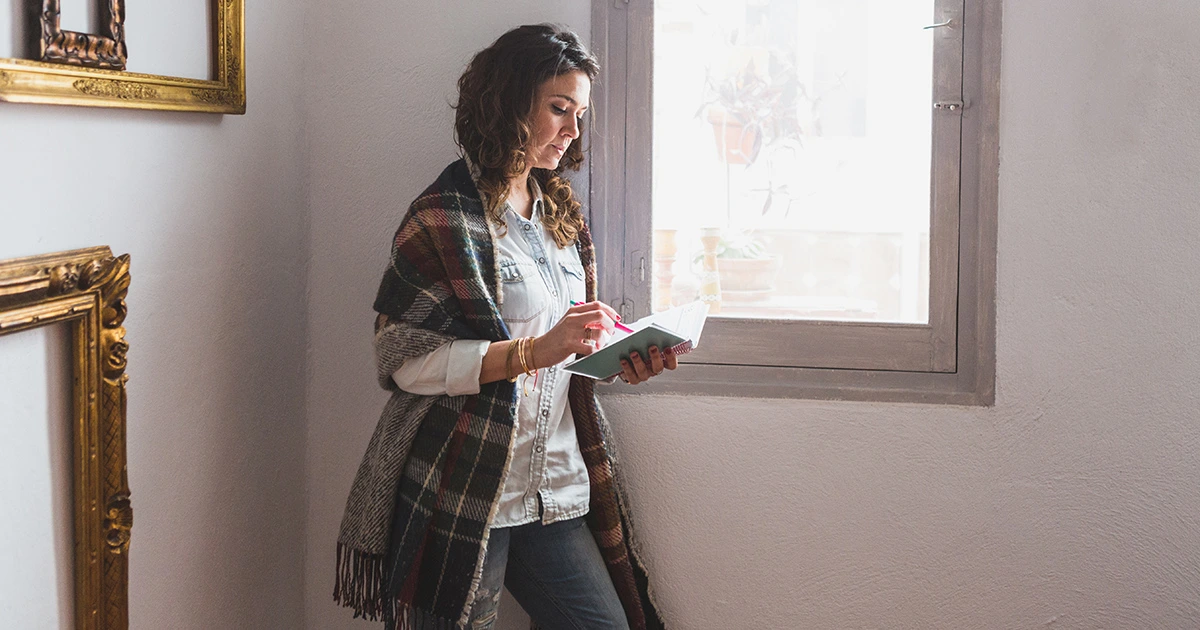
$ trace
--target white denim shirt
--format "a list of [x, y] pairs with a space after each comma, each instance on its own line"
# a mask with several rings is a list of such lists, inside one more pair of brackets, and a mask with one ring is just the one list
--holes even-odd
[[[561, 370], [564, 363], [540, 370], [539, 378], [518, 376], [518, 412], [511, 461], [493, 527], [510, 527], [538, 521], [538, 496], [543, 504], [542, 523], [549, 524], [587, 514], [590, 495], [588, 475], [578, 443], [573, 417], [566, 398], [571, 375]], [[501, 315], [513, 338], [539, 336], [550, 330], [565, 314], [572, 300], [579, 302], [586, 300], [583, 268], [575, 245], [560, 249], [540, 221], [543, 204], [541, 192], [531, 178], [534, 201], [532, 220], [525, 220], [508, 204], [504, 217], [508, 229], [497, 238], [502, 289]], [[421, 395], [463, 395], [479, 393], [482, 361], [491, 342], [458, 339], [422, 356], [407, 360], [392, 377], [402, 390]]]

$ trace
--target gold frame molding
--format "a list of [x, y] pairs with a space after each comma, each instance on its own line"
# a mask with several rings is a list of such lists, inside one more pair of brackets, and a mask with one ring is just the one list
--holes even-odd
[[132, 519], [126, 464], [126, 358], [128, 346], [124, 339], [125, 299], [129, 286], [129, 255], [114, 257], [106, 246], [0, 262], [0, 336], [56, 324], [66, 324], [71, 330], [73, 409], [72, 415], [73, 463], [75, 626], [78, 630], [126, 630], [128, 626], [128, 556]]
[[211, 0], [214, 16], [212, 31], [216, 78], [205, 80], [144, 74], [23, 59], [0, 58], [0, 100], [9, 102], [232, 114], [244, 114], [246, 110], [246, 88], [244, 71], [245, 39], [244, 0]]
[[61, 26], [61, 0], [40, 0], [40, 12], [38, 16], [40, 31], [37, 48], [38, 58], [43, 61], [117, 70], [125, 70], [127, 51], [124, 35], [125, 0], [105, 0], [108, 16], [102, 27], [103, 34], [82, 33], [63, 30]]

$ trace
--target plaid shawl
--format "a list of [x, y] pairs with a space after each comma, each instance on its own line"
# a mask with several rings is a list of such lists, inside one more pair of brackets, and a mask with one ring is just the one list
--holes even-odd
[[[368, 619], [383, 620], [389, 630], [455, 629], [465, 626], [480, 579], [489, 535], [508, 468], [518, 402], [516, 385], [505, 380], [482, 385], [479, 394], [462, 396], [419, 396], [399, 390], [390, 377], [406, 359], [425, 354], [453, 339], [505, 340], [511, 338], [499, 312], [500, 284], [496, 262], [495, 235], [464, 159], [447, 166], [436, 182], [414, 201], [396, 233], [389, 267], [385, 272], [374, 307], [378, 314], [375, 339], [379, 384], [392, 392], [353, 483], [338, 537], [334, 600]], [[596, 399], [593, 380], [574, 375], [567, 394], [590, 480], [589, 523], [633, 630], [655, 630], [665, 627], [650, 598], [647, 574], [634, 549], [626, 504], [618, 488], [608, 424]], [[577, 243], [586, 272], [586, 293], [590, 301], [596, 296], [594, 254], [590, 236], [585, 229]]]

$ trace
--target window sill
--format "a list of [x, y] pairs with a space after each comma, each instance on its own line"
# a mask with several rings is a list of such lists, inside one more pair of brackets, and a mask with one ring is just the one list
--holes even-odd
[[994, 387], [991, 380], [961, 373], [902, 372], [745, 366], [681, 363], [676, 371], [668, 372], [645, 383], [634, 386], [617, 381], [613, 385], [598, 389], [601, 395], [668, 395], [860, 401], [865, 402], [895, 402], [971, 406], [992, 406], [994, 402]]

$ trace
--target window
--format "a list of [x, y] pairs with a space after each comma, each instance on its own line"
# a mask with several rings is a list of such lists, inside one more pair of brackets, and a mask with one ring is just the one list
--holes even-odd
[[686, 371], [638, 390], [991, 404], [994, 378], [994, 290], [999, 48], [999, 7], [990, 0], [593, 0], [593, 45], [605, 70], [594, 90], [595, 117], [591, 131], [591, 219], [601, 262], [601, 295], [630, 318], [700, 298], [713, 307], [700, 349], [685, 358]]

